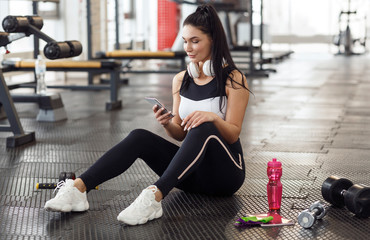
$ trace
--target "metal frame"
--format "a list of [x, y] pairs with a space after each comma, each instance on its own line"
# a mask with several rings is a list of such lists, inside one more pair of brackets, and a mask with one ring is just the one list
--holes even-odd
[[0, 125], [0, 132], [12, 132], [15, 136], [8, 137], [7, 140], [6, 145], [8, 148], [12, 148], [20, 146], [29, 143], [35, 142], [35, 132], [25, 133], [16, 110], [11, 96], [8, 89], [1, 69], [0, 70], [0, 101], [5, 111], [10, 125]]
[[[91, 36], [92, 34], [91, 17], [91, 11], [90, 13], [91, 6], [91, 2], [90, 0], [86, 0], [87, 16], [87, 50], [88, 60], [91, 60], [92, 58], [92, 40]], [[92, 78], [90, 79], [90, 75], [89, 77], [89, 82], [90, 84], [90, 80], [92, 81]]]
[[263, 66], [263, 48], [262, 50], [263, 42], [263, 0], [260, 0], [261, 4], [260, 13], [261, 18], [260, 31], [260, 40], [261, 42], [259, 48], [260, 61], [260, 65], [258, 69], [255, 67], [254, 58], [254, 52], [253, 41], [254, 37], [253, 30], [253, 13], [254, 15], [253, 6], [253, 0], [249, 0], [249, 11], [250, 33], [250, 50], [249, 63], [250, 67], [249, 72], [246, 73], [247, 76], [262, 77], [267, 77], [269, 76], [268, 72], [276, 72], [276, 70], [274, 69], [264, 69]]
[[116, 38], [115, 41], [115, 50], [119, 50], [120, 48], [119, 33], [120, 35], [119, 30], [119, 1], [117, 0], [115, 0], [115, 26], [116, 30], [115, 37]]
[[[186, 69], [186, 54], [183, 55], [176, 55], [172, 57], [147, 57], [143, 56], [129, 57], [111, 57], [97, 56], [96, 60], [97, 59], [109, 59], [124, 60], [122, 61], [127, 60], [122, 66], [122, 68], [121, 73], [125, 74], [126, 73], [134, 73], [138, 74], [149, 73], [170, 73], [168, 74], [177, 73], [185, 69]], [[130, 62], [133, 60], [152, 60], [152, 59], [173, 60], [180, 60], [181, 62], [180, 69], [170, 70], [130, 70]]]
[[[245, 51], [249, 53], [249, 55], [244, 57], [249, 58], [249, 61], [238, 62], [241, 63], [245, 63], [249, 64], [249, 70], [245, 73], [247, 76], [258, 77], [267, 77], [269, 76], [268, 72], [276, 72], [276, 69], [264, 69], [262, 65], [269, 62], [272, 60], [264, 58], [263, 53], [263, 28], [264, 30], [263, 23], [263, 0], [260, 0], [261, 4], [260, 9], [261, 22], [260, 27], [260, 42], [261, 40], [260, 46], [253, 47], [254, 32], [253, 29], [253, 15], [256, 11], [253, 11], [253, 0], [248, 0], [248, 9], [237, 9], [229, 8], [224, 9], [219, 7], [216, 8], [220, 11], [225, 11], [226, 15], [226, 24], [225, 28], [227, 35], [231, 36], [230, 22], [228, 14], [230, 12], [248, 12], [249, 21], [250, 27], [250, 41], [249, 46], [234, 46], [233, 41], [228, 38], [228, 43], [232, 52], [236, 52]], [[259, 58], [256, 63], [255, 56], [255, 51], [258, 51]], [[259, 64], [258, 69], [255, 65]]]

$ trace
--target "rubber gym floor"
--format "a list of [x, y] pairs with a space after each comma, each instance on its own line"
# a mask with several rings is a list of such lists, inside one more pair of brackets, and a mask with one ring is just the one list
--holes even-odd
[[[227, 239], [370, 239], [370, 219], [360, 219], [345, 208], [336, 208], [324, 201], [321, 192], [321, 185], [326, 178], [332, 175], [348, 178], [355, 183], [370, 185], [369, 171], [370, 167], [370, 59], [367, 55], [346, 57], [326, 54], [310, 54], [296, 53], [286, 60], [272, 66], [278, 71], [267, 78], [248, 78], [250, 87], [255, 96], [251, 96], [240, 138], [244, 148], [246, 171], [245, 183], [233, 197], [213, 197], [183, 192], [175, 188], [163, 202], [164, 217], [139, 226], [125, 226], [116, 220], [117, 215], [137, 197], [142, 189], [154, 182], [157, 177], [140, 159], [124, 174], [100, 185], [100, 189], [91, 191], [88, 195], [90, 210], [83, 213], [58, 213], [48, 212], [43, 209], [44, 203], [54, 196], [53, 190], [35, 190], [36, 182], [56, 182], [60, 172], [74, 172], [78, 175], [88, 168], [93, 162], [135, 128], [145, 128], [165, 137], [165, 133], [152, 115], [150, 105], [144, 100], [145, 96], [158, 97], [166, 106], [171, 106], [171, 86], [172, 74], [143, 74], [129, 75], [129, 84], [121, 87], [119, 94], [124, 108], [114, 111], [105, 111], [105, 104], [109, 99], [109, 91], [60, 91], [69, 120], [54, 123], [36, 122], [38, 108], [36, 104], [15, 103], [25, 131], [36, 131], [37, 143], [6, 150], [6, 138], [10, 133], [0, 133], [0, 239]], [[238, 228], [233, 225], [237, 219], [248, 214], [267, 212], [266, 177], [267, 162], [276, 157], [283, 165], [283, 194], [281, 216], [295, 221], [294, 226]], [[297, 215], [317, 200], [323, 200], [327, 209], [327, 216], [315, 223], [311, 229], [304, 229], [297, 222]]]

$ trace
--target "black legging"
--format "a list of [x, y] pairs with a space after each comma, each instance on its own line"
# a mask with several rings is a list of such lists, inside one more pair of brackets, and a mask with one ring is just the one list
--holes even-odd
[[146, 130], [140, 129], [133, 130], [127, 137], [107, 152], [94, 164], [79, 177], [84, 181], [88, 191], [94, 188], [98, 185], [126, 171], [134, 162], [138, 158], [143, 159], [152, 170], [161, 177], [154, 183], [161, 191], [164, 197], [175, 187], [186, 191], [200, 193], [215, 195], [231, 195], [239, 189], [244, 181], [245, 173], [245, 169], [241, 145], [239, 140], [231, 145], [226, 143], [213, 123], [204, 123], [199, 126], [190, 130], [187, 135], [184, 141], [180, 147]]

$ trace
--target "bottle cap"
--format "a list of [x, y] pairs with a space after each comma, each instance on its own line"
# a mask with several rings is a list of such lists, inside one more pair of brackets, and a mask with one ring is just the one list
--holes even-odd
[[271, 162], [270, 160], [268, 163], [268, 167], [281, 167], [282, 166], [281, 162], [277, 161], [276, 157], [275, 159], [274, 157]]

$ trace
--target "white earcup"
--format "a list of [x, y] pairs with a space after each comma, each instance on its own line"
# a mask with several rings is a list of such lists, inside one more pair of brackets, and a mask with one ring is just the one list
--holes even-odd
[[[198, 78], [200, 74], [199, 69], [199, 68], [198, 64], [191, 62], [190, 62], [187, 67], [188, 74], [193, 78]], [[213, 77], [215, 76], [212, 64], [213, 63], [209, 60], [207, 60], [203, 65], [203, 73], [207, 76]]]
[[190, 62], [187, 67], [188, 75], [189, 73], [190, 77], [194, 78], [198, 78], [199, 76], [199, 69], [198, 65], [192, 62]]
[[215, 75], [214, 72], [212, 64], [213, 63], [209, 60], [207, 60], [203, 65], [203, 73], [207, 76], [213, 77]]

